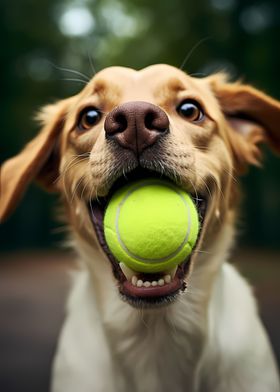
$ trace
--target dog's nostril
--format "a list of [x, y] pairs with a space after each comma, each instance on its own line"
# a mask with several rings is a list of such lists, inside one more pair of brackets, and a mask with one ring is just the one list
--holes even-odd
[[104, 126], [105, 132], [107, 137], [113, 137], [113, 136], [123, 132], [127, 129], [128, 125], [128, 122], [127, 117], [125, 112], [119, 110], [115, 110], [108, 115], [105, 120]]
[[169, 125], [169, 121], [168, 118], [164, 112], [162, 111], [158, 112], [153, 110], [147, 113], [144, 120], [145, 126], [148, 130], [155, 130], [160, 132], [164, 132], [168, 129]]
[[145, 123], [146, 128], [150, 130], [154, 129], [154, 127], [153, 123], [155, 119], [155, 113], [153, 112], [148, 112], [146, 116], [144, 121]]
[[128, 124], [127, 121], [126, 115], [122, 113], [117, 113], [115, 117], [116, 127], [115, 132], [122, 132], [126, 130]]

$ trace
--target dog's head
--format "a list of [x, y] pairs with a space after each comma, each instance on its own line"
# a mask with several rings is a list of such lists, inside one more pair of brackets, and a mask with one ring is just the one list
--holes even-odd
[[[20, 154], [6, 162], [1, 169], [1, 189], [0, 218], [5, 219], [15, 206], [31, 180], [38, 179], [47, 189], [59, 192], [62, 196], [66, 208], [68, 219], [77, 237], [86, 244], [87, 249], [97, 250], [100, 256], [90, 261], [92, 268], [98, 271], [111, 263], [114, 279], [123, 295], [133, 303], [158, 303], [165, 299], [175, 298], [175, 294], [184, 288], [189, 275], [196, 264], [196, 254], [209, 248], [216, 240], [226, 224], [233, 222], [238, 198], [236, 176], [243, 172], [249, 164], [259, 165], [260, 159], [259, 143], [266, 142], [276, 151], [280, 152], [280, 133], [278, 129], [280, 118], [280, 104], [252, 87], [236, 83], [228, 83], [223, 75], [216, 75], [200, 79], [194, 78], [173, 67], [165, 65], [154, 65], [139, 71], [118, 67], [108, 68], [98, 73], [79, 94], [44, 108], [40, 116], [43, 126], [42, 131]], [[168, 274], [164, 290], [158, 285], [149, 288], [149, 295], [144, 287], [138, 287], [131, 283], [131, 275], [140, 276], [132, 270], [122, 271], [104, 242], [103, 225], [104, 210], [111, 192], [127, 182], [151, 176], [163, 176], [176, 183], [192, 195], [200, 214], [201, 230], [198, 244], [189, 258], [175, 270], [154, 276], [142, 274], [140, 278], [144, 281], [164, 279], [164, 275]]]

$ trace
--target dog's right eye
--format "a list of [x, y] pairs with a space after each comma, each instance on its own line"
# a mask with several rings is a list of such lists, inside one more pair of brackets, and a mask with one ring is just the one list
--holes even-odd
[[194, 122], [198, 122], [204, 119], [204, 113], [199, 103], [194, 100], [190, 99], [183, 101], [177, 108], [177, 112], [183, 117], [189, 121]]
[[90, 107], [83, 109], [79, 116], [78, 125], [78, 129], [81, 131], [85, 131], [90, 129], [95, 125], [98, 123], [101, 118], [101, 114], [99, 110], [93, 107]]

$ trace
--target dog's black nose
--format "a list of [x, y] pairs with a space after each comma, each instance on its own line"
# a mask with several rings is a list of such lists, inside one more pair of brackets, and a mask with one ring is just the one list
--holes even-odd
[[107, 115], [104, 126], [106, 134], [106, 138], [112, 139], [124, 148], [132, 150], [138, 157], [146, 148], [154, 144], [164, 135], [169, 132], [169, 119], [163, 110], [157, 106], [143, 101], [133, 101], [121, 105], [117, 107]]

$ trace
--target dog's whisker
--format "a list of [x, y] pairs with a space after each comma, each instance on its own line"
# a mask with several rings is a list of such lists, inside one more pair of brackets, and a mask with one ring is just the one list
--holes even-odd
[[161, 172], [161, 176], [165, 175], [164, 174], [164, 166], [161, 161], [160, 159], [158, 162], [158, 163], [160, 167]]
[[89, 157], [91, 153], [92, 152], [86, 152], [84, 153], [82, 153], [75, 156], [77, 157]]
[[225, 168], [224, 167], [224, 171], [232, 178], [234, 182], [238, 184], [239, 183], [238, 179], [234, 176], [232, 172], [231, 172]]
[[60, 80], [66, 81], [70, 81], [82, 83], [82, 84], [87, 85], [88, 82], [84, 80], [75, 78], [63, 78]]
[[90, 66], [93, 73], [93, 76], [96, 75], [97, 72], [95, 68], [93, 63], [93, 59], [88, 50], [87, 49], [87, 54]]
[[199, 171], [194, 171], [193, 169], [189, 168], [190, 171], [195, 177], [199, 177], [202, 182], [204, 185], [209, 195], [210, 199], [212, 199], [213, 198], [212, 193], [208, 185], [204, 179], [198, 172]]
[[56, 64], [50, 63], [53, 67], [60, 71], [65, 72], [73, 73], [74, 74], [82, 77], [88, 82], [90, 81], [90, 77], [79, 71], [64, 67], [60, 67], [55, 65]]
[[180, 67], [178, 67], [182, 70], [184, 69], [187, 63], [196, 49], [202, 44], [207, 41], [211, 39], [211, 37], [209, 36], [207, 37], [206, 37], [197, 42], [188, 53], [184, 59]]
[[[210, 173], [210, 177], [214, 180], [213, 182], [215, 186], [217, 189], [218, 194], [219, 194], [226, 204], [227, 202], [227, 200], [223, 191], [220, 184], [212, 173]], [[219, 221], [220, 223], [222, 218], [220, 216], [216, 216], [216, 217]]]
[[95, 201], [96, 199], [98, 203], [98, 196], [96, 192], [96, 189], [93, 185], [90, 189], [89, 194], [89, 205], [92, 217], [96, 217], [95, 216], [92, 205], [91, 201], [93, 200], [93, 195], [95, 192]]
[[85, 179], [84, 176], [84, 174], [77, 182], [74, 189], [70, 202], [70, 204], [72, 204], [74, 200], [76, 193], [77, 192], [79, 187], [84, 180]]
[[80, 196], [80, 199], [83, 200], [83, 197], [85, 190], [86, 189], [88, 184], [86, 183], [85, 183]]
[[67, 225], [62, 225], [62, 226], [54, 228], [51, 231], [52, 233], [57, 234], [68, 232], [69, 229]]
[[123, 170], [122, 168], [123, 176], [127, 181], [126, 171], [125, 173], [125, 168], [123, 168]]
[[60, 175], [57, 180], [58, 182], [61, 178], [62, 181], [64, 192], [67, 199], [68, 200], [69, 200], [68, 189], [67, 191], [66, 180], [66, 174], [69, 167], [70, 169], [71, 164], [75, 162], [78, 158], [79, 157], [74, 157], [66, 166], [62, 171]]
[[80, 163], [80, 162], [88, 160], [88, 158], [84, 158], [80, 159], [79, 156], [75, 156], [73, 159], [68, 162], [65, 168], [63, 168], [61, 174], [57, 177], [56, 182], [60, 180], [66, 173], [68, 170], [72, 169], [72, 167]]
[[174, 167], [171, 167], [170, 169], [169, 167], [169, 171], [171, 169], [171, 172], [174, 179], [176, 183], [180, 185], [181, 183], [182, 185], [182, 181], [181, 178]]
[[196, 201], [199, 201], [200, 197], [199, 199], [198, 193], [194, 184], [191, 178], [188, 178], [190, 182], [195, 193], [195, 197]]
[[99, 203], [100, 201], [99, 196], [96, 188], [95, 200]]
[[[74, 156], [66, 165], [63, 169], [60, 175], [56, 180], [57, 183], [61, 178], [62, 180], [63, 186], [67, 200], [70, 201], [71, 194], [70, 196], [66, 185], [66, 175], [68, 171], [74, 167], [74, 166], [79, 164], [80, 162], [88, 160], [88, 158], [85, 153], [80, 155]], [[85, 157], [81, 159], [80, 156], [85, 156]]]

